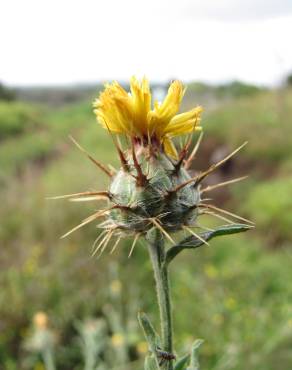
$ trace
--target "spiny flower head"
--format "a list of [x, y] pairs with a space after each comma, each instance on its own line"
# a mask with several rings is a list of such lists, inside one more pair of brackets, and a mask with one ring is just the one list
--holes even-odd
[[[138, 239], [144, 236], [153, 229], [158, 229], [170, 242], [174, 243], [171, 233], [178, 231], [186, 231], [200, 240], [200, 236], [192, 228], [200, 228], [197, 223], [198, 217], [202, 214], [208, 214], [228, 221], [226, 215], [245, 221], [247, 220], [219, 208], [203, 201], [201, 195], [216, 188], [242, 179], [235, 179], [201, 189], [201, 182], [212, 172], [224, 163], [241, 149], [245, 144], [234, 151], [228, 156], [205, 171], [193, 176], [189, 173], [188, 169], [197, 152], [202, 136], [201, 134], [190, 155], [189, 151], [193, 141], [193, 133], [199, 129], [200, 115], [202, 108], [198, 107], [184, 113], [178, 113], [185, 90], [179, 81], [172, 82], [163, 103], [154, 102], [152, 106], [149, 84], [145, 78], [140, 82], [133, 77], [130, 83], [130, 92], [128, 93], [116, 82], [106, 85], [104, 91], [100, 93], [99, 97], [94, 103], [94, 111], [99, 121], [111, 134], [121, 162], [121, 168], [114, 171], [99, 162], [90, 155], [73, 140], [78, 147], [87, 154], [90, 160], [109, 176], [110, 180], [108, 189], [101, 191], [93, 191], [71, 194], [54, 198], [68, 198], [73, 201], [98, 201], [103, 200], [107, 201], [107, 206], [91, 215], [63, 236], [64, 237], [81, 227], [96, 220], [102, 219], [98, 226], [103, 230], [96, 240], [95, 244], [99, 243], [95, 250], [102, 253], [109, 244], [113, 237], [117, 237], [112, 249], [114, 251], [122, 235], [134, 235], [134, 239], [130, 254], [131, 254]], [[187, 139], [178, 154], [171, 140], [174, 136], [189, 134]], [[115, 135], [127, 135], [126, 148], [122, 148]]]
[[179, 114], [178, 113], [185, 91], [184, 87], [180, 81], [175, 81], [171, 83], [166, 96], [162, 104], [155, 100], [152, 107], [152, 98], [148, 80], [144, 77], [141, 82], [132, 76], [130, 83], [130, 92], [128, 93], [116, 82], [110, 84], [106, 84], [105, 89], [94, 103], [94, 111], [99, 122], [106, 128], [114, 133], [126, 135], [145, 145], [150, 144], [162, 148], [165, 152], [173, 157], [177, 156], [175, 148], [171, 140], [173, 137], [190, 133], [201, 129], [199, 125], [202, 108], [199, 106], [187, 112]]

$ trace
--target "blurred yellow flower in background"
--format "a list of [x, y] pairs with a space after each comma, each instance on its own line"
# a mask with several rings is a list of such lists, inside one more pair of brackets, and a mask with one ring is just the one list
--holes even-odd
[[125, 336], [120, 333], [117, 333], [113, 334], [111, 338], [111, 342], [114, 347], [120, 347], [124, 345], [125, 341]]
[[36, 313], [33, 318], [33, 322], [36, 328], [39, 329], [46, 329], [48, 326], [48, 322], [49, 320], [47, 314], [44, 312], [40, 311]]
[[218, 275], [218, 271], [214, 265], [210, 264], [206, 264], [204, 267], [204, 271], [208, 278], [216, 278]]
[[139, 342], [136, 346], [137, 352], [142, 355], [148, 352], [148, 345], [146, 341], [143, 341]]
[[236, 308], [237, 304], [236, 300], [232, 297], [228, 297], [224, 302], [225, 307], [229, 310], [234, 310]]
[[117, 294], [121, 292], [122, 286], [121, 282], [118, 280], [113, 280], [110, 285], [110, 289], [112, 293]]

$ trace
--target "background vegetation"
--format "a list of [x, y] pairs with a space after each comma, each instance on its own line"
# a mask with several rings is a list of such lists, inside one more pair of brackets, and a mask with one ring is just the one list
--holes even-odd
[[[153, 321], [157, 320], [152, 273], [145, 246], [141, 243], [128, 260], [129, 242], [126, 238], [113, 255], [104, 254], [101, 259], [91, 258], [91, 247], [98, 234], [93, 224], [60, 241], [59, 237], [93, 211], [98, 205], [73, 204], [65, 201], [47, 201], [45, 197], [93, 189], [100, 190], [107, 186], [107, 180], [76, 148], [67, 138], [70, 133], [91, 153], [101, 161], [117, 165], [113, 146], [106, 132], [99, 127], [92, 113], [91, 102], [99, 87], [34, 91], [28, 90], [8, 91], [1, 85], [0, 116], [0, 286], [0, 370], [28, 369], [41, 370], [43, 366], [37, 345], [31, 345], [36, 333], [31, 321], [37, 312], [45, 312], [49, 318], [49, 328], [56, 351], [56, 361], [58, 369], [73, 370], [84, 369], [84, 343], [93, 343], [98, 369], [140, 369], [147, 348], [135, 316], [139, 308], [149, 312]], [[288, 83], [285, 88], [272, 91], [235, 82], [229, 85], [213, 87], [201, 84], [191, 84], [185, 100], [185, 108], [201, 103], [205, 108], [203, 123], [205, 135], [198, 157], [193, 166], [194, 171], [205, 168], [213, 161], [247, 140], [250, 144], [226, 166], [208, 180], [210, 184], [250, 173], [249, 179], [241, 183], [209, 193], [216, 203], [257, 222], [256, 230], [243, 235], [212, 241], [211, 246], [183, 253], [172, 268], [172, 286], [174, 298], [174, 321], [176, 336], [175, 349], [181, 354], [188, 351], [194, 338], [205, 338], [201, 351], [202, 369], [215, 370], [290, 370], [292, 362], [292, 287], [290, 283], [292, 258], [292, 192], [292, 91]], [[206, 218], [200, 222], [204, 225], [211, 225], [214, 221]]]

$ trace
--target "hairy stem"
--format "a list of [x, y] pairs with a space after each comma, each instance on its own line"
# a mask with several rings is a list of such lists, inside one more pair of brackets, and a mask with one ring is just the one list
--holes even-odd
[[[168, 267], [164, 260], [166, 256], [163, 237], [159, 231], [155, 230], [153, 235], [148, 240], [148, 248], [154, 272], [159, 309], [160, 313], [161, 329], [161, 334], [163, 350], [172, 354], [173, 350], [172, 327], [172, 319], [171, 304], [169, 283], [168, 272]], [[166, 361], [164, 369], [171, 370], [173, 369], [172, 361]]]
[[46, 348], [42, 353], [43, 359], [45, 366], [46, 370], [55, 370], [54, 358], [53, 353], [51, 348]]

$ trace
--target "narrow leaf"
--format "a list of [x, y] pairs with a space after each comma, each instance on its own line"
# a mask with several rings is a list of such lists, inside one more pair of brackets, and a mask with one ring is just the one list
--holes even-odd
[[190, 358], [190, 354], [186, 354], [186, 355], [179, 359], [175, 365], [174, 368], [174, 370], [185, 370], [185, 367], [188, 362]]
[[201, 345], [202, 345], [203, 341], [202, 339], [197, 339], [192, 346], [191, 353], [191, 357], [190, 366], [185, 370], [200, 370], [199, 362], [198, 357], [198, 350]]
[[157, 366], [157, 361], [154, 355], [147, 355], [145, 359], [144, 366], [144, 370], [160, 370], [158, 364]]
[[194, 249], [199, 247], [205, 244], [205, 242], [215, 237], [227, 235], [234, 234], [247, 231], [253, 228], [253, 226], [244, 224], [232, 224], [230, 225], [225, 225], [221, 226], [214, 230], [207, 231], [199, 234], [200, 239], [193, 235], [186, 238], [176, 245], [169, 249], [166, 255], [166, 263], [171, 262], [174, 257], [184, 249]]
[[157, 352], [157, 348], [160, 347], [160, 339], [158, 335], [155, 331], [150, 321], [147, 316], [144, 312], [139, 312], [138, 315], [138, 319], [139, 323], [143, 330], [146, 339], [149, 346], [149, 350], [151, 351], [152, 355], [151, 357], [154, 359], [156, 365], [156, 369], [159, 370], [159, 362], [157, 356], [156, 357]]

